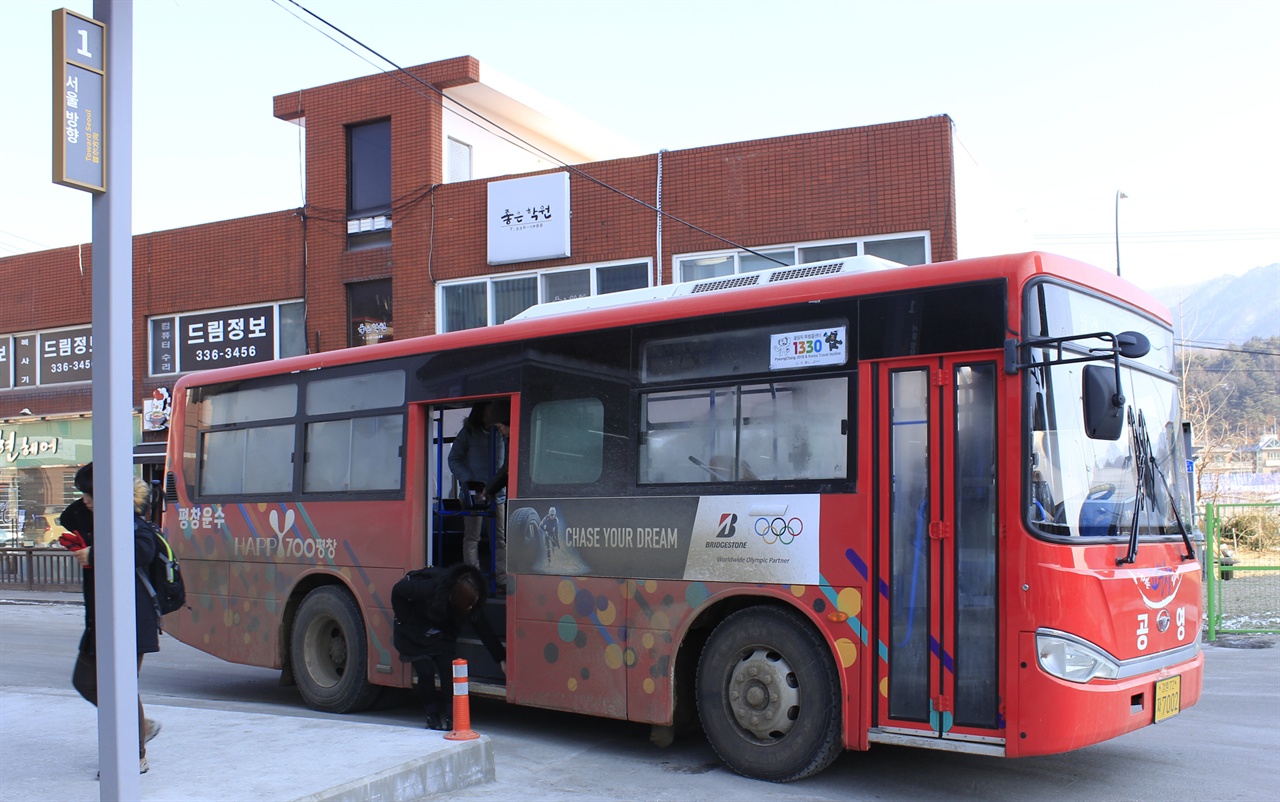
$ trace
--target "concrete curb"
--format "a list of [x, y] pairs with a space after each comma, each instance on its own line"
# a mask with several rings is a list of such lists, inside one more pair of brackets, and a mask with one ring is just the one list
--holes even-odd
[[334, 787], [325, 791], [297, 798], [290, 802], [414, 802], [428, 797], [494, 781], [496, 777], [492, 746], [487, 737], [477, 741], [457, 742], [457, 748], [437, 751], [431, 755]]

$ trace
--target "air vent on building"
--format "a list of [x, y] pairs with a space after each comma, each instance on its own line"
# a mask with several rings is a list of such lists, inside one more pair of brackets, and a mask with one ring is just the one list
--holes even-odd
[[373, 216], [375, 217], [354, 218], [348, 220], [348, 227], [347, 231], [348, 235], [352, 235], [380, 231], [392, 228], [392, 219], [388, 216]]

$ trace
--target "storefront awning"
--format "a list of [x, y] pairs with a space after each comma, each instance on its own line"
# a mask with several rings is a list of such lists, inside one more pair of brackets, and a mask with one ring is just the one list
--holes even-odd
[[165, 459], [166, 442], [143, 442], [135, 445], [133, 455], [133, 464], [137, 465], [146, 464], [163, 464]]

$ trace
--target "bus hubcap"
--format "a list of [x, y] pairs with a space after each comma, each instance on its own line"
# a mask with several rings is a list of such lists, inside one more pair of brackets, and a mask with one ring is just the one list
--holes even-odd
[[323, 687], [332, 687], [341, 679], [346, 661], [346, 639], [336, 621], [330, 618], [323, 618], [316, 621], [308, 630], [306, 655], [309, 673], [317, 683]]
[[793, 670], [780, 654], [762, 649], [757, 649], [744, 655], [732, 672], [729, 690], [729, 701], [734, 716], [739, 725], [757, 738], [764, 740], [774, 740], [784, 737], [793, 727], [799, 710], [800, 694]]

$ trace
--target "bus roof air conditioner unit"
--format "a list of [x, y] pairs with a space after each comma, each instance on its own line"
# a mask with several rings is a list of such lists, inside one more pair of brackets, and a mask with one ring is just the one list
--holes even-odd
[[537, 304], [512, 317], [510, 321], [534, 319], [558, 314], [595, 309], [614, 308], [631, 304], [704, 293], [726, 291], [839, 274], [856, 274], [905, 267], [901, 264], [877, 257], [866, 255], [801, 265], [786, 265], [751, 273], [717, 277], [676, 284], [658, 286]]

